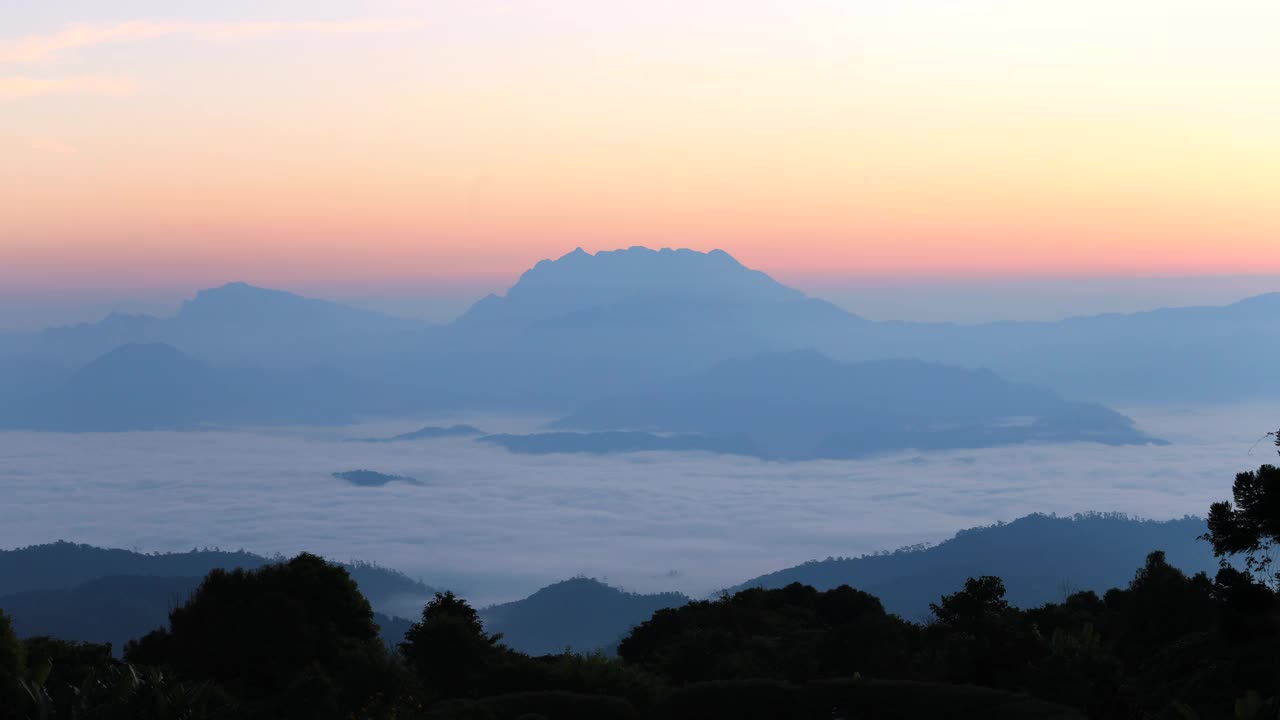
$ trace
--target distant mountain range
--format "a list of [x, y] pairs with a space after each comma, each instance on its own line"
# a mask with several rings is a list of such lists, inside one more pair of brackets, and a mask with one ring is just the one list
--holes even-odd
[[976, 448], [1025, 443], [1095, 442], [1115, 445], [1164, 443], [1138, 430], [1129, 418], [1096, 403], [1070, 402], [1045, 389], [1003, 380], [988, 371], [940, 365], [917, 360], [888, 360], [849, 364], [837, 362], [814, 351], [790, 351], [726, 361], [689, 378], [598, 400], [554, 423], [557, 432], [481, 435], [471, 426], [431, 427], [384, 441], [470, 435], [481, 442], [525, 454], [578, 453], [599, 454], [691, 451], [750, 456], [768, 460], [802, 460], [854, 458], [895, 451]]
[[[1062, 599], [1071, 592], [1091, 590], [1101, 593], [1113, 587], [1126, 587], [1151, 550], [1164, 550], [1170, 563], [1190, 574], [1204, 570], [1212, 576], [1219, 565], [1207, 543], [1197, 538], [1206, 530], [1204, 519], [1191, 517], [1169, 521], [1145, 521], [1112, 514], [1093, 513], [1070, 517], [1031, 515], [1006, 523], [959, 532], [954, 538], [930, 547], [911, 547], [889, 553], [815, 561], [752, 579], [727, 590], [731, 593], [751, 587], [780, 588], [796, 581], [823, 590], [846, 584], [879, 597], [887, 611], [915, 620], [928, 618], [930, 603], [962, 587], [966, 578], [993, 574], [1004, 579], [1010, 603], [1027, 608]], [[627, 593], [595, 580], [580, 578], [551, 585], [522, 600], [482, 610], [487, 628], [504, 632], [504, 641], [523, 651], [535, 653], [612, 648], [619, 638], [657, 609], [683, 604], [683, 596], [671, 593], [644, 595]]]
[[521, 435], [511, 434], [499, 434], [480, 437], [478, 441], [503, 447], [512, 452], [524, 454], [584, 453], [589, 454], [608, 454], [663, 451], [668, 452], [703, 452], [761, 457], [760, 450], [746, 437], [721, 437], [692, 434], [672, 435], [630, 431], [606, 431], [601, 432], [556, 432]]
[[[786, 286], [718, 251], [629, 249], [591, 254], [579, 250], [532, 267], [504, 295], [485, 298], [451, 324], [435, 326], [238, 283], [200, 292], [172, 318], [112, 315], [100, 322], [0, 337], [0, 407], [10, 407], [8, 426], [72, 429], [85, 424], [56, 420], [62, 406], [82, 404], [101, 391], [110, 403], [122, 400], [92, 386], [94, 379], [118, 385], [131, 375], [146, 376], [164, 360], [157, 350], [116, 352], [125, 347], [167, 345], [199, 365], [161, 365], [210, 386], [203, 369], [237, 392], [184, 391], [195, 406], [223, 403], [217, 410], [147, 409], [159, 421], [180, 424], [213, 417], [250, 422], [338, 422], [354, 414], [454, 410], [533, 410], [562, 413], [645, 388], [680, 382], [725, 362], [766, 354], [811, 349], [844, 363], [908, 358], [993, 372], [1005, 380], [1036, 385], [1070, 398], [1111, 404], [1219, 402], [1280, 396], [1280, 379], [1268, 361], [1280, 351], [1280, 293], [1258, 296], [1224, 307], [1179, 308], [1124, 315], [1105, 315], [1042, 323], [1004, 322], [973, 326], [933, 323], [872, 322]], [[284, 387], [271, 402], [256, 402], [263, 387]], [[155, 425], [152, 419], [120, 427]]]
[[4, 336], [0, 344], [2, 354], [49, 358], [66, 367], [77, 367], [120, 346], [130, 344], [161, 343], [172, 345], [214, 365], [292, 368], [302, 365], [338, 365], [367, 343], [384, 344], [403, 334], [417, 334], [427, 327], [421, 322], [403, 319], [327, 301], [302, 297], [291, 293], [236, 282], [200, 291], [171, 318], [137, 315], [112, 314], [99, 322]]
[[[1006, 523], [963, 531], [939, 544], [853, 558], [830, 558], [780, 570], [742, 583], [729, 591], [754, 587], [779, 588], [797, 582], [825, 590], [845, 584], [878, 596], [887, 610], [913, 620], [927, 617], [929, 603], [960, 588], [968, 576], [997, 575], [1003, 579], [1012, 604], [1028, 607], [1059, 600], [1071, 592], [1126, 586], [1151, 550], [1163, 550], [1171, 564], [1187, 572], [1215, 572], [1218, 564], [1208, 543], [1197, 539], [1205, 530], [1205, 520], [1192, 517], [1168, 521], [1148, 521], [1097, 513], [1068, 517], [1031, 515]], [[272, 560], [245, 552], [205, 551], [149, 555], [61, 542], [0, 552], [0, 608], [12, 616], [20, 634], [50, 634], [72, 640], [110, 641], [119, 649], [123, 641], [162, 624], [167, 614], [212, 568], [255, 568]], [[625, 592], [593, 579], [577, 578], [550, 585], [524, 599], [480, 610], [489, 632], [500, 632], [509, 646], [533, 654], [610, 649], [634, 626], [659, 609], [681, 605], [689, 599], [678, 593], [637, 594]], [[347, 568], [375, 609], [385, 638], [394, 643], [435, 590], [394, 571], [368, 564], [348, 564]]]
[[[521, 453], [673, 451], [701, 451], [786, 460], [857, 457], [894, 450], [986, 447], [1013, 443], [1089, 441], [1116, 444], [1159, 442], [1136, 429], [1128, 418], [1097, 404], [1068, 402], [1047, 390], [1004, 381], [991, 373], [910, 360], [888, 360], [846, 366], [811, 351], [792, 351], [727, 361], [693, 377], [598, 400], [558, 421], [558, 427], [593, 431], [483, 436], [473, 426], [428, 427], [375, 442], [398, 442], [447, 437], [471, 437]], [[53, 388], [0, 408], [0, 428], [75, 431], [180, 430], [240, 423], [340, 424], [354, 421], [363, 399], [352, 379], [332, 370], [216, 369], [168, 345], [156, 343], [122, 346], [93, 361]]]
[[988, 371], [945, 366], [914, 360], [889, 360], [849, 364], [838, 363], [813, 351], [795, 351], [727, 361], [692, 378], [603, 399], [556, 422], [558, 427], [597, 430], [619, 428], [740, 438], [747, 453], [777, 459], [848, 458], [894, 450], [971, 448], [1031, 442], [1091, 441], [1112, 444], [1137, 444], [1159, 442], [1137, 430], [1130, 419], [1098, 404], [1068, 402], [1049, 390], [1004, 381]]
[[258, 369], [218, 370], [164, 343], [122, 345], [45, 389], [0, 406], [0, 428], [73, 431], [183, 430], [218, 424], [342, 424], [352, 422], [358, 409], [364, 407], [358, 387], [340, 372], [318, 368], [303, 368], [291, 371]]
[[1190, 517], [1167, 521], [1136, 520], [1122, 515], [1093, 513], [1070, 517], [1031, 515], [1006, 523], [962, 531], [953, 538], [933, 546], [907, 548], [891, 553], [814, 561], [761, 576], [731, 588], [730, 592], [752, 587], [779, 588], [797, 581], [824, 590], [846, 584], [880, 597], [887, 610], [914, 620], [928, 616], [928, 603], [962, 585], [967, 577], [994, 575], [1004, 578], [1010, 603], [1026, 608], [1061, 599], [1070, 592], [1125, 587], [1151, 550], [1164, 550], [1169, 563], [1191, 574], [1204, 570], [1212, 577], [1219, 565], [1208, 543], [1198, 538], [1208, 530], [1203, 518]]
[[1009, 379], [1046, 386], [1071, 397], [1114, 404], [1225, 402], [1280, 397], [1280, 378], [1257, 360], [1280, 351], [1280, 299], [1279, 292], [1251, 297], [1226, 306], [1169, 308], [1146, 312], [1079, 317], [1053, 322], [1002, 322], [971, 326], [918, 323], [874, 323], [854, 347], [845, 341], [829, 348], [835, 356], [847, 359], [875, 359], [894, 356], [921, 358], [973, 367], [985, 367]]
[[484, 435], [483, 431], [470, 425], [456, 424], [448, 427], [427, 426], [411, 432], [384, 438], [365, 438], [358, 441], [374, 443], [403, 442], [451, 437], [468, 437]]
[[[64, 590], [107, 577], [201, 578], [213, 569], [253, 569], [281, 560], [242, 551], [202, 550], [193, 549], [189, 552], [147, 554], [121, 549], [110, 549], [59, 541], [52, 543], [0, 551], [0, 597], [35, 591]], [[436, 590], [399, 572], [368, 563], [339, 563], [346, 567], [372, 605], [383, 613], [416, 615]]]

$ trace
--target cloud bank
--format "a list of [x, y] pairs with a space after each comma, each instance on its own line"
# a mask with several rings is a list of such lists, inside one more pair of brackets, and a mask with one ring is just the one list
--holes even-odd
[[[1234, 473], [1273, 459], [1268, 446], [1249, 447], [1276, 420], [1267, 408], [1231, 408], [1212, 411], [1130, 411], [1144, 427], [1176, 442], [1170, 447], [1108, 447], [1088, 444], [898, 455], [866, 461], [776, 463], [694, 454], [642, 454], [609, 457], [521, 456], [466, 439], [380, 444], [344, 443], [343, 439], [411, 430], [419, 421], [329, 431], [88, 434], [0, 433], [0, 485], [6, 492], [0, 511], [0, 546], [11, 547], [60, 539], [150, 550], [183, 550], [202, 545], [286, 553], [307, 549], [341, 559], [376, 560], [434, 584], [451, 586], [484, 604], [519, 597], [550, 582], [577, 574], [598, 576], [631, 590], [706, 593], [807, 559], [857, 554], [946, 538], [961, 529], [1038, 512], [1120, 511], [1157, 519], [1204, 513], [1211, 501], [1227, 497]], [[353, 487], [329, 474], [359, 468], [417, 477], [424, 486]], [[466, 418], [491, 430], [526, 431], [531, 421], [509, 424]]]

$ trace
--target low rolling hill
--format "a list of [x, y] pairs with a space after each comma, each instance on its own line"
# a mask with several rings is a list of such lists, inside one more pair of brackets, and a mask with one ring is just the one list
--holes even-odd
[[1010, 602], [1023, 608], [1061, 599], [1069, 592], [1087, 590], [1101, 591], [1127, 585], [1150, 551], [1163, 550], [1171, 564], [1189, 573], [1205, 571], [1212, 575], [1219, 565], [1208, 543], [1197, 539], [1207, 530], [1204, 519], [1193, 517], [1164, 521], [1138, 520], [1121, 515], [1091, 513], [1068, 517], [1033, 514], [1010, 522], [961, 531], [950, 539], [930, 547], [910, 547], [893, 552], [858, 557], [817, 560], [757, 577], [730, 589], [737, 590], [753, 587], [778, 588], [797, 582], [825, 590], [846, 584], [879, 597], [887, 609], [912, 620], [927, 616], [930, 603], [962, 586], [967, 577], [994, 575], [1004, 579]]
[[535, 655], [556, 653], [569, 649], [579, 652], [610, 649], [634, 626], [647, 619], [657, 610], [685, 604], [690, 598], [678, 593], [640, 594], [626, 592], [589, 578], [575, 578], [548, 586], [521, 600], [489, 607], [480, 612], [488, 631], [502, 633], [504, 643], [520, 651]]

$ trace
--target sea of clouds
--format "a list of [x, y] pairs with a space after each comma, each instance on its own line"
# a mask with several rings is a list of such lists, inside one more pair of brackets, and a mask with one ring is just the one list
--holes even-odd
[[[63, 540], [149, 551], [216, 547], [288, 554], [307, 549], [340, 560], [369, 560], [405, 571], [431, 585], [454, 588], [481, 604], [513, 599], [568, 576], [587, 575], [636, 591], [676, 590], [701, 595], [808, 559], [854, 555], [945, 539], [961, 529], [1040, 512], [1118, 511], [1154, 519], [1204, 513], [1211, 501], [1228, 498], [1234, 473], [1276, 460], [1270, 443], [1255, 443], [1279, 422], [1272, 407], [1239, 406], [1204, 409], [1129, 409], [1142, 428], [1173, 443], [1166, 447], [1112, 447], [1084, 444], [902, 454], [867, 460], [784, 463], [702, 454], [647, 453], [615, 456], [521, 455], [465, 439], [373, 444], [349, 439], [403, 433], [429, 421], [420, 419], [327, 429], [89, 434], [0, 433], [0, 548]], [[424, 483], [355, 488], [330, 474], [355, 468], [412, 476]], [[530, 418], [462, 418], [489, 431], [528, 431], [538, 423]]]

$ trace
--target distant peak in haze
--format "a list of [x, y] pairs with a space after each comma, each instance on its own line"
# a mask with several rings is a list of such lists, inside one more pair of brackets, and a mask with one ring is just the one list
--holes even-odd
[[82, 376], [107, 370], [113, 371], [124, 370], [137, 373], [140, 367], [146, 372], [153, 373], [159, 370], [188, 370], [204, 367], [193, 358], [168, 344], [156, 342], [154, 343], [132, 343], [119, 346], [90, 363], [77, 373]]
[[506, 295], [511, 299], [533, 298], [551, 293], [585, 293], [621, 296], [647, 293], [698, 297], [724, 295], [739, 300], [776, 299], [800, 299], [804, 294], [779, 284], [763, 272], [748, 269], [723, 250], [707, 252], [666, 248], [658, 250], [638, 246], [592, 254], [578, 248], [556, 260], [542, 260], [524, 274]]
[[375, 312], [321, 299], [310, 298], [286, 291], [260, 287], [238, 281], [199, 291], [194, 298], [183, 303], [178, 315], [179, 321], [194, 321], [205, 324], [244, 326], [259, 326], [270, 332], [287, 332], [294, 333], [311, 329], [327, 330], [337, 326], [364, 328], [372, 326], [406, 326], [414, 323]]
[[580, 309], [603, 306], [638, 299], [677, 299], [742, 303], [771, 303], [804, 300], [804, 293], [779, 283], [763, 272], [747, 268], [724, 250], [701, 251], [669, 248], [655, 249], [634, 245], [630, 248], [590, 253], [579, 247], [557, 259], [542, 260], [523, 274], [504, 296], [491, 295], [478, 303], [467, 314], [472, 317], [500, 315], [518, 319], [545, 318]]
[[220, 305], [256, 303], [328, 303], [322, 300], [313, 300], [285, 291], [259, 287], [240, 281], [226, 283], [217, 287], [199, 290], [194, 299], [185, 302], [183, 306], [184, 313], [191, 308]]
[[260, 288], [243, 281], [233, 281], [226, 283], [219, 287], [205, 290], [202, 292], [207, 292], [226, 291], [230, 292], [251, 291], [263, 291], [272, 292], [264, 288]]

